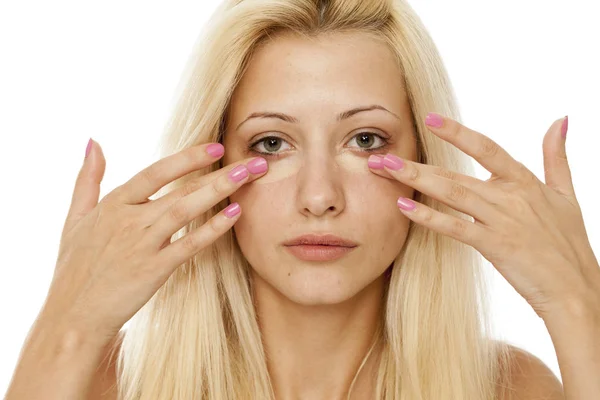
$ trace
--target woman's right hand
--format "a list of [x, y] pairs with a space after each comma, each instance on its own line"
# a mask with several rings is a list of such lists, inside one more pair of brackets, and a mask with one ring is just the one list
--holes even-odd
[[[246, 159], [190, 181], [184, 186], [154, 200], [148, 199], [169, 182], [216, 162], [223, 155], [211, 156], [206, 150], [208, 146], [219, 149], [221, 145], [204, 144], [191, 147], [156, 162], [140, 172], [127, 182], [115, 189], [98, 202], [101, 181], [105, 171], [105, 161], [100, 147], [95, 141], [89, 155], [85, 161], [77, 178], [70, 208], [63, 228], [55, 271], [40, 318], [97, 337], [101, 340], [110, 340], [135, 313], [143, 307], [178, 267], [230, 229], [237, 220], [240, 214], [229, 217], [226, 209], [211, 218], [203, 225], [171, 243], [171, 236], [191, 221], [232, 194], [244, 184], [263, 175], [267, 169], [266, 160], [260, 157]], [[228, 207], [229, 211], [241, 211], [235, 202]], [[230, 178], [229, 171], [242, 180], [236, 182]]]

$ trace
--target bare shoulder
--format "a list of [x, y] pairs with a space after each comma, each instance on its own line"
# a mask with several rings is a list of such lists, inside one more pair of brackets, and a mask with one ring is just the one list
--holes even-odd
[[90, 387], [88, 400], [117, 400], [116, 373], [116, 362], [125, 331], [124, 330], [119, 332], [115, 338], [105, 348], [101, 363], [97, 369]]
[[[506, 394], [501, 400], [531, 400], [535, 399], [556, 400], [564, 400], [563, 387], [561, 382], [549, 367], [540, 359], [531, 353], [525, 350], [509, 344], [512, 361], [510, 366], [509, 379], [511, 386], [514, 390]], [[509, 394], [513, 397], [508, 396]]]

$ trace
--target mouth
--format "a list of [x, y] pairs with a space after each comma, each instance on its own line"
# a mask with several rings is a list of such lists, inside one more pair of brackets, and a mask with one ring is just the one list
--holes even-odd
[[357, 247], [351, 247], [335, 245], [311, 244], [303, 244], [301, 245], [290, 245], [285, 247], [289, 252], [297, 258], [304, 261], [330, 261], [338, 259], [349, 253]]

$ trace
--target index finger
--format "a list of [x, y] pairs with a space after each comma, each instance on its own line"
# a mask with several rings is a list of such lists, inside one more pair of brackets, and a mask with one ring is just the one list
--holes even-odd
[[[224, 148], [222, 144], [218, 143], [208, 143], [200, 145], [193, 146], [171, 155], [163, 158], [139, 172], [126, 182], [115, 189], [104, 198], [108, 201], [132, 205], [147, 202], [149, 197], [151, 196], [168, 183], [177, 179], [191, 172], [208, 166], [221, 158], [224, 153]], [[214, 156], [208, 153], [207, 149], [211, 151]]]
[[472, 157], [483, 167], [494, 175], [514, 181], [521, 181], [525, 176], [527, 169], [498, 144], [490, 138], [461, 124], [453, 119], [447, 118], [435, 113], [429, 113], [425, 120], [426, 125], [437, 136], [453, 145]]

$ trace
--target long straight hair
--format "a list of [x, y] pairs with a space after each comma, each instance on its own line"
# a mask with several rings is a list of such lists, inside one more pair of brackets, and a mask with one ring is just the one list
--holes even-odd
[[[418, 162], [437, 165], [462, 174], [475, 175], [470, 158], [428, 131], [423, 122], [426, 114], [431, 110], [461, 121], [453, 89], [438, 51], [426, 29], [411, 7], [403, 0], [226, 0], [213, 14], [196, 42], [177, 89], [172, 111], [160, 144], [161, 158], [201, 143], [222, 142], [230, 99], [255, 50], [282, 32], [294, 33], [309, 41], [324, 33], [360, 32], [383, 41], [394, 54], [403, 77], [404, 85], [411, 107], [418, 152]], [[494, 339], [482, 259], [472, 247], [411, 222], [406, 242], [391, 267], [386, 286], [383, 316], [371, 349], [365, 356], [348, 391], [349, 400], [357, 377], [376, 344], [381, 345], [382, 353], [378, 361], [375, 398], [390, 400], [477, 399], [500, 399], [510, 387], [507, 378], [511, 355], [508, 344]], [[248, 265], [235, 238], [232, 229], [180, 266], [142, 309], [130, 320], [118, 354], [117, 367], [118, 398], [127, 400], [254, 399], [275, 399], [269, 375], [254, 306]], [[224, 200], [173, 235], [172, 241], [199, 227], [229, 204], [229, 200]], [[173, 181], [158, 192], [158, 197], [184, 185], [189, 180], [221, 168], [221, 162]], [[416, 191], [415, 200], [443, 213], [465, 219], [465, 215]]]

